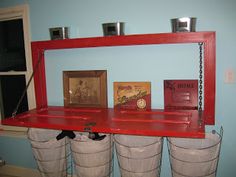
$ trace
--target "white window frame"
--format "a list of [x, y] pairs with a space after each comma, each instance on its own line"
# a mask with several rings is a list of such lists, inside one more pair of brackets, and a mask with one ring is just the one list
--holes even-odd
[[[21, 5], [7, 8], [0, 8], [0, 21], [3, 21], [17, 19], [21, 19], [23, 20], [24, 36], [25, 54], [26, 60], [26, 71], [18, 71], [0, 72], [0, 75], [25, 75], [26, 81], [27, 84], [33, 71], [32, 62], [31, 48], [31, 44], [29, 16], [29, 8], [27, 4], [23, 4], [25, 5]], [[32, 80], [29, 86], [27, 91], [28, 105], [29, 109], [32, 109], [36, 107], [35, 97], [34, 86], [34, 81]], [[5, 126], [0, 124], [0, 129], [8, 131], [24, 131], [28, 130], [26, 128], [10, 126]], [[0, 120], [1, 118], [1, 113], [0, 115]]]

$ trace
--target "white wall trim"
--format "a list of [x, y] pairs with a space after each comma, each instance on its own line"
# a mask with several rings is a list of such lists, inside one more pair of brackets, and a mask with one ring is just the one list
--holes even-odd
[[41, 177], [40, 174], [37, 169], [33, 169], [20, 167], [11, 165], [5, 165], [1, 167], [0, 168], [0, 174], [6, 175], [10, 175], [20, 177], [27, 177], [25, 176], [32, 177]]
[[[18, 131], [12, 130], [14, 131], [6, 130], [0, 130], [0, 136], [11, 137], [18, 138], [22, 138], [26, 139], [27, 137], [27, 129], [24, 130], [26, 131]], [[12, 129], [15, 127], [9, 127], [9, 129], [12, 128]], [[0, 127], [1, 129], [1, 124]]]
[[[0, 168], [0, 175], [7, 175], [21, 177], [41, 177], [39, 171], [36, 169], [25, 168], [11, 165], [5, 165], [1, 167]], [[67, 175], [67, 177], [76, 177], [76, 175]]]

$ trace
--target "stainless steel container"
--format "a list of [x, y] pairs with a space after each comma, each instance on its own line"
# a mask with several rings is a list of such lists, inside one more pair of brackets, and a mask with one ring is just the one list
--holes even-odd
[[68, 35], [69, 31], [69, 28], [67, 27], [57, 27], [53, 28], [49, 28], [49, 29], [51, 40], [66, 39], [70, 38], [69, 37], [69, 33]]
[[196, 29], [196, 22], [197, 18], [193, 17], [184, 17], [180, 18], [177, 18], [171, 19], [172, 31], [173, 32], [194, 32], [196, 31], [195, 27]]
[[104, 37], [105, 36], [109, 36], [120, 35], [124, 35], [124, 24], [125, 26], [124, 22], [117, 22], [113, 23], [104, 23], [102, 24], [103, 30]]

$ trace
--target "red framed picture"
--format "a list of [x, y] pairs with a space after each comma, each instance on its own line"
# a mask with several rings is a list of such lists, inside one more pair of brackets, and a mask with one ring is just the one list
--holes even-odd
[[173, 109], [192, 110], [197, 110], [198, 108], [198, 80], [164, 80], [164, 105], [165, 109]]

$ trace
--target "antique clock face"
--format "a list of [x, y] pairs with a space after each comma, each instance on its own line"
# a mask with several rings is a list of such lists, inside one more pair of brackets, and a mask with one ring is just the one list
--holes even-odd
[[137, 106], [139, 109], [143, 109], [146, 108], [146, 100], [142, 98], [140, 99], [138, 99], [137, 102]]

